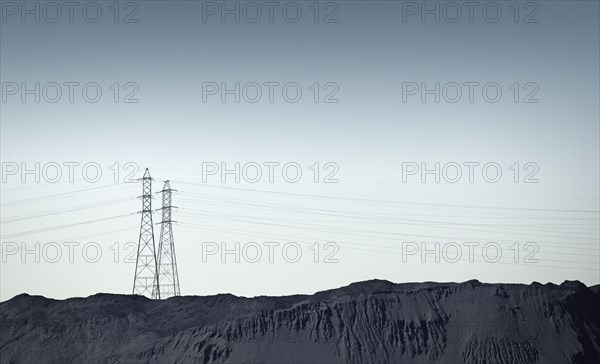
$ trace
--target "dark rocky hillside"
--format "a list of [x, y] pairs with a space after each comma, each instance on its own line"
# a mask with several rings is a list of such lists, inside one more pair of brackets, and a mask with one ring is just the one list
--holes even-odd
[[0, 363], [363, 363], [501, 363], [514, 364], [537, 363], [600, 363], [600, 286], [588, 287], [577, 281], [567, 281], [561, 284], [486, 284], [475, 281], [460, 283], [414, 283], [398, 284], [377, 280], [355, 283], [342, 288], [306, 295], [245, 298], [226, 294], [205, 297], [187, 296], [154, 301], [138, 296], [99, 294], [85, 298], [54, 300], [38, 296], [20, 295], [0, 304]]

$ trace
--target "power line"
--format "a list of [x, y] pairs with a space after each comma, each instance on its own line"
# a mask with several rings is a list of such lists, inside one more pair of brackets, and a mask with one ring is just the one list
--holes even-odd
[[324, 199], [342, 200], [372, 203], [394, 204], [439, 207], [474, 209], [495, 210], [535, 211], [544, 212], [556, 212], [579, 213], [600, 213], [600, 210], [583, 210], [561, 209], [540, 209], [532, 208], [510, 207], [487, 206], [465, 205], [426, 203], [389, 200], [385, 200], [358, 198], [337, 196], [316, 195], [312, 194], [297, 193], [254, 189], [237, 187], [209, 185], [190, 182], [178, 181], [180, 183], [191, 185], [223, 189], [235, 190], [253, 192], [300, 197]]
[[[596, 233], [581, 232], [577, 230], [582, 230], [598, 231], [598, 225], [594, 224], [588, 224], [596, 228], [572, 227], [568, 224], [564, 226], [546, 225], [518, 224], [473, 223], [464, 223], [453, 221], [425, 220], [420, 219], [396, 218], [383, 218], [375, 217], [364, 214], [349, 213], [337, 210], [322, 210], [328, 213], [318, 213], [310, 211], [315, 209], [307, 209], [303, 211], [301, 207], [279, 209], [275, 204], [263, 204], [259, 205], [253, 204], [254, 208], [260, 207], [272, 210], [278, 209], [298, 213], [306, 213], [352, 219], [360, 219], [362, 223], [381, 223], [394, 224], [415, 225], [432, 226], [439, 227], [442, 225], [457, 226], [455, 225], [482, 227], [496, 227], [502, 229], [509, 229], [526, 230], [540, 232], [548, 232], [565, 233], [564, 229], [571, 230], [576, 230], [570, 233], [592, 236], [596, 236]], [[213, 203], [203, 200], [202, 205], [239, 207], [250, 206], [243, 204], [237, 205], [231, 204]], [[185, 199], [180, 199], [183, 201], [195, 202], [195, 200]], [[418, 215], [408, 215], [412, 217]], [[553, 230], [558, 228], [558, 231]]]
[[75, 206], [61, 209], [49, 210], [38, 213], [19, 215], [7, 218], [0, 220], [0, 223], [4, 224], [7, 223], [32, 219], [56, 215], [66, 213], [88, 209], [120, 203], [133, 200], [136, 198], [122, 198], [120, 199], [111, 200], [99, 203], [80, 205]]
[[9, 206], [23, 203], [27, 203], [34, 202], [40, 200], [44, 200], [56, 198], [79, 193], [86, 192], [94, 190], [102, 189], [114, 186], [124, 187], [126, 185], [120, 184], [116, 184], [114, 183], [109, 185], [97, 186], [78, 190], [60, 193], [23, 199], [5, 202], [0, 204], [0, 206]]
[[116, 219], [128, 216], [135, 215], [135, 213], [130, 213], [126, 214], [119, 215], [103, 218], [91, 220], [75, 223], [45, 228], [33, 230], [26, 231], [17, 233], [7, 234], [0, 236], [0, 238], [4, 239], [22, 236], [51, 231], [77, 226], [99, 222], [104, 221]]
[[[529, 267], [554, 268], [572, 269], [579, 270], [597, 271], [597, 268], [586, 268], [578, 266], [577, 267], [563, 266], [557, 266], [553, 265], [551, 266], [534, 263], [531, 263], [526, 266]], [[243, 231], [236, 229], [230, 229], [226, 230], [207, 227], [202, 225], [194, 224], [182, 223], [181, 226], [184, 226], [197, 229], [207, 230], [211, 230], [223, 232], [230, 232], [227, 230], [238, 231]], [[380, 253], [393, 254], [397, 255], [402, 254], [397, 252], [389, 251], [385, 251], [370, 249], [349, 247], [345, 247], [345, 249], [353, 250], [366, 251]], [[259, 233], [249, 232], [252, 236], [265, 237], [271, 239], [275, 236], [266, 236]], [[369, 245], [367, 244], [356, 243], [342, 242], [340, 241], [335, 243], [348, 244], [353, 244], [361, 246]], [[519, 263], [510, 263], [498, 261], [492, 264], [516, 265]], [[483, 261], [477, 260], [473, 260], [474, 262], [483, 263], [490, 263]], [[313, 241], [319, 241], [311, 238], [301, 237], [300, 238], [312, 240]], [[287, 238], [285, 239], [297, 241], [296, 238], [291, 239]], [[465, 261], [462, 257], [458, 260]]]
[[[390, 235], [421, 238], [434, 239], [462, 240], [467, 241], [490, 240], [498, 242], [514, 243], [514, 240], [498, 239], [483, 239], [429, 235], [403, 233], [381, 232], [377, 232], [344, 228], [340, 229], [325, 227], [319, 225], [309, 224], [304, 224], [310, 227], [314, 227], [321, 228], [322, 231], [337, 232], [344, 234], [359, 236], [396, 241], [398, 239], [371, 235], [366, 234], [373, 234]], [[206, 219], [212, 219], [230, 221], [235, 221], [245, 223], [266, 225], [279, 227], [290, 228], [303, 229], [303, 227], [299, 226], [279, 224], [262, 222], [250, 221], [242, 219], [232, 219], [231, 217], [221, 218], [208, 214], [187, 213], [181, 212], [185, 214], [202, 216]], [[591, 250], [588, 248], [584, 248], [571, 245], [578, 245], [597, 246], [597, 244], [580, 243], [574, 244], [546, 242], [538, 242], [541, 243], [548, 244], [569, 245], [569, 249], [584, 249]]]
[[[432, 226], [439, 227], [439, 225], [447, 225], [452, 226], [459, 225], [470, 226], [497, 227], [493, 224], [481, 224], [461, 223], [449, 221], [422, 220], [414, 219], [400, 219], [373, 217], [363, 214], [349, 214], [343, 211], [326, 209], [328, 210], [309, 208], [295, 207], [295, 212], [303, 212], [317, 215], [328, 216], [332, 216], [346, 218], [355, 218], [363, 220], [368, 219], [378, 221], [388, 221], [397, 224], [413, 225]], [[269, 209], [277, 209], [277, 204], [271, 204], [271, 206], [264, 204], [247, 204], [254, 207], [255, 209], [257, 206]], [[564, 236], [544, 235], [545, 237], [564, 238]], [[515, 228], [512, 226], [497, 226], [501, 228]], [[282, 210], [290, 210], [294, 211], [293, 209], [287, 206]], [[481, 231], [483, 230], [469, 229], [464, 229], [462, 230]], [[537, 230], [525, 227], [519, 227], [522, 229], [530, 229], [535, 231]], [[570, 238], [575, 238], [579, 239], [581, 237], [567, 237]], [[586, 240], [591, 238], [582, 238]], [[498, 231], [488, 231], [490, 232], [496, 232]], [[540, 236], [539, 234], [535, 234], [536, 236]], [[501, 233], [507, 233], [505, 232], [498, 232]], [[488, 232], [487, 230], [483, 232]]]

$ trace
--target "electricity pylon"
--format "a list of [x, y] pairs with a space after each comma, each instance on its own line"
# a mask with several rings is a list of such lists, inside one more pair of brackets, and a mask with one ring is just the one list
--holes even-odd
[[157, 266], [154, 237], [152, 215], [152, 191], [151, 187], [152, 181], [149, 170], [146, 168], [143, 178], [139, 179], [143, 182], [143, 195], [139, 196], [142, 200], [141, 222], [136, 263], [136, 269], [134, 279], [133, 294], [146, 295], [151, 295], [154, 291], [158, 291]]
[[171, 192], [176, 190], [171, 190], [169, 180], [164, 182], [162, 193], [162, 213], [161, 230], [159, 242], [158, 257], [158, 285], [157, 290], [152, 292], [152, 298], [164, 299], [174, 296], [180, 296], [180, 291], [176, 259], [172, 226], [171, 213], [171, 209], [176, 207], [171, 206]]

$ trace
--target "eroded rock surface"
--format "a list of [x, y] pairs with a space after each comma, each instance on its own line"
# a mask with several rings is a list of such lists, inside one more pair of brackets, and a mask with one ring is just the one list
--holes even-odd
[[598, 286], [588, 288], [579, 282], [567, 281], [560, 285], [485, 284], [475, 281], [460, 283], [418, 283], [396, 284], [385, 281], [373, 280], [310, 295], [245, 298], [231, 295], [174, 297], [167, 300], [154, 301], [138, 296], [99, 294], [85, 298], [54, 300], [38, 296], [20, 295], [0, 304], [0, 363], [311, 363], [495, 363], [518, 364], [541, 363], [600, 363], [600, 297]]

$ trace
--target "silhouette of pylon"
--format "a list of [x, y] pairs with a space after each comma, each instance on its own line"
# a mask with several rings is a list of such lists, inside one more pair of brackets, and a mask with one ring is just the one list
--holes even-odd
[[155, 292], [159, 292], [157, 273], [157, 264], [155, 248], [152, 214], [152, 191], [151, 187], [152, 181], [149, 170], [146, 168], [143, 178], [139, 179], [143, 182], [143, 195], [138, 197], [142, 199], [141, 221], [136, 264], [136, 269], [134, 278], [133, 293], [148, 296]]
[[152, 298], [167, 298], [180, 295], [180, 291], [175, 251], [172, 224], [174, 221], [171, 220], [171, 209], [177, 207], [171, 206], [171, 192], [176, 190], [171, 190], [169, 180], [164, 182], [163, 190], [158, 192], [162, 193], [162, 212], [161, 231], [159, 240], [158, 261], [158, 281], [157, 290], [152, 292]]

